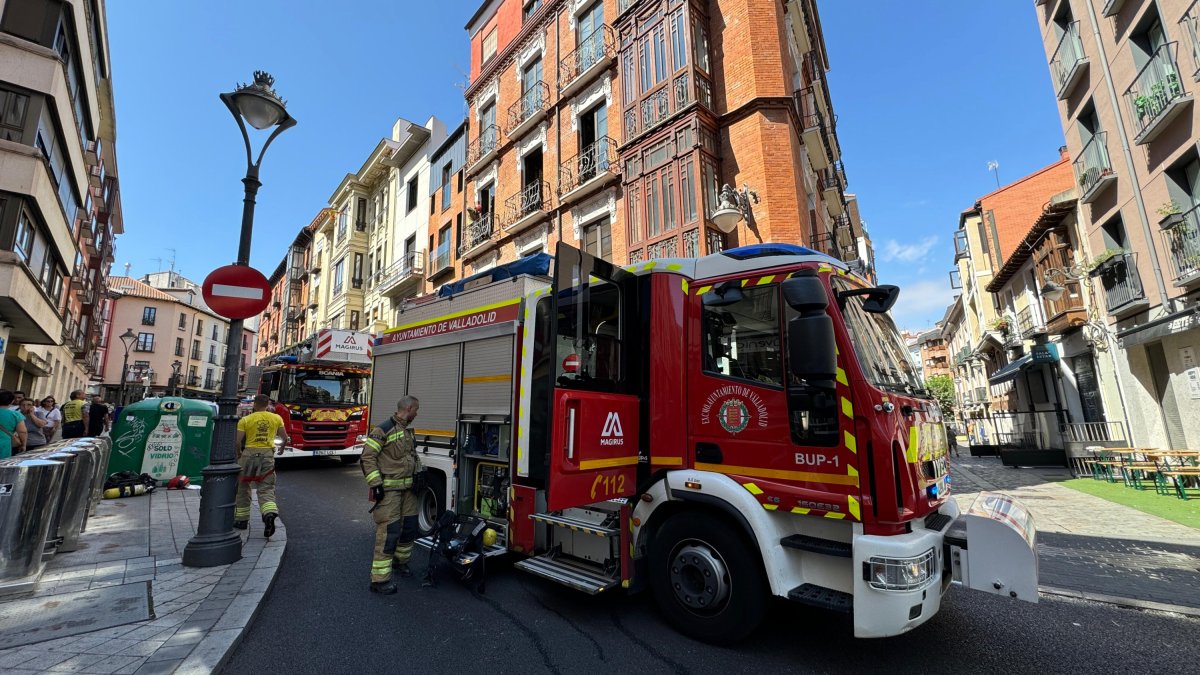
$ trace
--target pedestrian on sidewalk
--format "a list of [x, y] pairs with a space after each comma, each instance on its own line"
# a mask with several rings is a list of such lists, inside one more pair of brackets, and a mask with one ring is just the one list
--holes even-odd
[[70, 400], [63, 404], [61, 409], [63, 421], [62, 439], [71, 439], [83, 437], [87, 429], [88, 421], [86, 396], [84, 390], [75, 390], [70, 393]]
[[40, 401], [39, 405], [35, 410], [35, 415], [40, 419], [47, 423], [43, 429], [43, 433], [48, 443], [53, 442], [56, 435], [61, 427], [62, 419], [62, 413], [56, 406], [56, 400], [52, 397], [46, 397]]
[[263, 393], [254, 398], [253, 412], [238, 421], [236, 442], [238, 463], [241, 468], [235, 501], [234, 516], [234, 528], [247, 529], [251, 506], [251, 489], [255, 489], [264, 526], [264, 537], [270, 538], [274, 533], [278, 509], [275, 500], [276, 481], [274, 452], [276, 435], [282, 436], [283, 442], [278, 451], [282, 455], [284, 447], [291, 442], [280, 416], [267, 410], [271, 399]]
[[0, 390], [0, 459], [11, 457], [15, 452], [19, 452], [25, 447], [27, 432], [23, 419], [19, 412], [12, 410], [11, 405], [15, 399], [14, 392], [7, 390]]
[[375, 593], [394, 594], [398, 590], [391, 580], [393, 569], [400, 577], [408, 577], [412, 575], [408, 565], [418, 530], [418, 505], [414, 483], [421, 469], [420, 461], [415, 451], [415, 438], [409, 426], [418, 414], [419, 402], [415, 397], [405, 396], [398, 402], [396, 412], [387, 420], [372, 429], [364, 444], [361, 465], [374, 502], [371, 512], [376, 525], [375, 544], [370, 577], [370, 590]]
[[958, 443], [958, 432], [956, 428], [948, 425], [946, 428], [948, 443], [950, 451], [955, 457], [961, 457], [959, 444]]
[[111, 426], [112, 412], [111, 408], [104, 403], [102, 395], [94, 395], [91, 403], [88, 408], [88, 424], [87, 435], [90, 437], [99, 437], [108, 432]]
[[32, 451], [46, 445], [48, 441], [45, 435], [45, 429], [49, 424], [35, 415], [35, 402], [31, 399], [27, 398], [22, 400], [20, 413], [23, 417], [27, 432], [27, 436], [24, 451]]

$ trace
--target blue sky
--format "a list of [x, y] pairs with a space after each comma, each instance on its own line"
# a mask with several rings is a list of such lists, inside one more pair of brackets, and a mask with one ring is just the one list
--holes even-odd
[[[251, 263], [269, 275], [298, 228], [308, 223], [346, 173], [354, 171], [398, 116], [419, 122], [434, 114], [452, 125], [463, 116], [462, 90], [468, 63], [468, 42], [463, 26], [476, 7], [475, 0], [429, 3], [391, 0], [361, 0], [341, 6], [317, 0], [189, 3], [121, 0], [107, 3], [118, 120], [118, 149], [126, 234], [119, 239], [115, 274], [129, 262], [134, 276], [167, 268], [173, 254], [179, 271], [199, 282], [213, 268], [233, 261], [240, 221], [244, 156], [236, 124], [217, 96], [252, 78], [253, 69], [269, 70], [299, 124], [276, 140], [264, 161]], [[921, 330], [939, 319], [952, 296], [947, 279], [958, 213], [997, 185], [986, 162], [998, 160], [1001, 180], [1007, 183], [1054, 161], [1063, 140], [1032, 2], [1000, 2], [819, 0], [831, 64], [830, 79], [850, 191], [856, 193], [876, 247], [881, 282], [899, 284], [903, 290], [895, 311], [900, 325]]]

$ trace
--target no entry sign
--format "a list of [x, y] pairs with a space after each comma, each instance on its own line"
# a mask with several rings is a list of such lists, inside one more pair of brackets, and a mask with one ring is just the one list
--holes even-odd
[[202, 293], [205, 302], [216, 314], [231, 319], [245, 319], [260, 313], [269, 305], [271, 294], [269, 282], [260, 272], [248, 266], [228, 265], [219, 268], [210, 273], [203, 282]]

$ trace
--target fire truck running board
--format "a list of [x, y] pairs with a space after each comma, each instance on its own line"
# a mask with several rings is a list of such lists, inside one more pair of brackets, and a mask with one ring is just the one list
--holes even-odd
[[788, 599], [798, 603], [842, 613], [853, 613], [853, 595], [851, 594], [811, 584], [802, 584], [788, 592]]
[[536, 513], [529, 516], [532, 520], [554, 526], [566, 528], [575, 531], [605, 537], [610, 537], [618, 535], [618, 530], [582, 520], [560, 515], [541, 513]]
[[780, 544], [787, 548], [791, 548], [830, 556], [852, 558], [852, 547], [850, 543], [841, 542], [799, 534], [793, 534], [781, 539]]
[[[485, 547], [484, 556], [489, 558], [502, 555], [508, 552], [505, 546], [499, 544]], [[414, 541], [415, 544], [426, 549], [432, 548], [433, 544], [432, 537], [427, 536], [418, 539]]]
[[535, 575], [592, 595], [596, 595], [619, 585], [620, 580], [605, 576], [597, 571], [559, 559], [544, 555], [515, 562], [514, 566]]

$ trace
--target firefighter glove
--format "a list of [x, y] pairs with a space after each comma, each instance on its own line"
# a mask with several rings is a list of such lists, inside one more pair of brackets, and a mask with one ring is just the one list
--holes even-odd
[[372, 500], [377, 503], [381, 502], [384, 497], [384, 489], [382, 485], [371, 486]]

